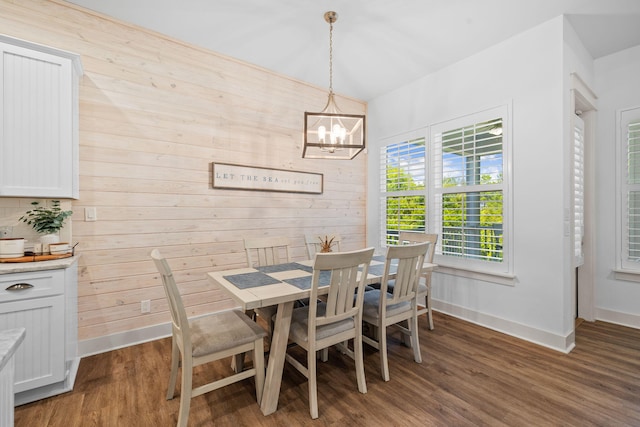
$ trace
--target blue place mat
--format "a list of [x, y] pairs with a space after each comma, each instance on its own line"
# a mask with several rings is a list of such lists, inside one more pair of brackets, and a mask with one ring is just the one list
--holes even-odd
[[270, 273], [287, 271], [296, 270], [302, 270], [308, 272], [312, 272], [312, 267], [307, 266], [297, 263], [294, 262], [290, 263], [280, 264], [269, 266], [256, 267], [256, 270], [260, 271], [260, 272], [269, 274]]
[[280, 281], [261, 272], [253, 272], [249, 273], [245, 273], [226, 276], [222, 276], [227, 280], [238, 288], [241, 289], [246, 289], [261, 286], [269, 285], [273, 284], [280, 283]]
[[[294, 278], [283, 280], [287, 283], [295, 286], [303, 290], [307, 290], [311, 288], [312, 276], [305, 276], [303, 277]], [[319, 286], [326, 286], [330, 284], [331, 275], [331, 271], [321, 271], [319, 278]]]
[[[378, 276], [382, 276], [384, 274], [384, 270], [385, 266], [384, 264], [380, 265], [370, 265], [367, 273]], [[390, 267], [390, 274], [393, 274], [397, 273], [397, 264], [392, 263]]]

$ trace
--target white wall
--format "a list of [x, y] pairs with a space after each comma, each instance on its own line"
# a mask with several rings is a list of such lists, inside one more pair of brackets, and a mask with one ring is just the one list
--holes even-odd
[[514, 287], [444, 274], [434, 274], [433, 293], [436, 309], [536, 342], [564, 351], [573, 347], [572, 327], [568, 330], [564, 320], [567, 301], [565, 264], [570, 261], [567, 256], [567, 244], [563, 234], [563, 218], [566, 178], [564, 172], [565, 160], [565, 104], [563, 72], [563, 17], [558, 17], [522, 34], [399, 89], [375, 99], [369, 103], [369, 127], [368, 244], [379, 243], [379, 145], [384, 138], [506, 103], [512, 105], [513, 199], [513, 259], [516, 278]]
[[616, 266], [616, 174], [618, 170], [616, 162], [616, 112], [621, 109], [632, 107], [640, 107], [640, 85], [638, 81], [640, 74], [640, 45], [632, 48], [595, 60], [595, 90], [598, 96], [598, 113], [596, 151], [598, 161], [596, 173], [597, 234], [598, 248], [596, 274], [596, 315], [598, 319], [630, 326], [640, 327], [640, 283], [615, 279], [613, 270]]

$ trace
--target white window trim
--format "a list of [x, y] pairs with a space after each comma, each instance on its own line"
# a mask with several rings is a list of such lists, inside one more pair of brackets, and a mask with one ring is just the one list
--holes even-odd
[[[435, 168], [435, 160], [433, 154], [433, 136], [441, 130], [455, 129], [498, 117], [503, 117], [503, 261], [498, 263], [446, 256], [436, 253], [433, 261], [442, 267], [442, 271], [459, 276], [475, 278], [480, 278], [484, 280], [511, 285], [515, 284], [515, 277], [513, 271], [513, 206], [512, 157], [512, 101], [502, 105], [430, 125], [426, 143], [427, 155], [429, 164], [428, 171], [430, 180], [434, 180]], [[428, 216], [427, 221], [429, 233], [440, 233], [440, 230], [434, 230], [435, 224], [439, 223], [435, 216], [435, 209], [427, 209]], [[428, 200], [427, 206], [434, 206], [433, 185], [428, 185]]]

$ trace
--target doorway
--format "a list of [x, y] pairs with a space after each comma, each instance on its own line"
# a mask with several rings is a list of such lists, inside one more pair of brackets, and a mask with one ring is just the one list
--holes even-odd
[[575, 318], [590, 321], [595, 320], [595, 214], [595, 124], [597, 116], [596, 103], [596, 96], [575, 72], [572, 76], [571, 102], [572, 106], [571, 122], [572, 144], [572, 192], [574, 196], [572, 203], [572, 231], [573, 266], [575, 270], [573, 277], [575, 293]]

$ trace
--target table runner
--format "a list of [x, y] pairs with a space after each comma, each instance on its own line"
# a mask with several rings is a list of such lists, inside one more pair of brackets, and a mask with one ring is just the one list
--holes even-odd
[[250, 273], [246, 273], [226, 276], [222, 276], [227, 280], [234, 285], [240, 289], [246, 289], [255, 287], [280, 283], [280, 280], [276, 279], [261, 272], [252, 272]]
[[256, 270], [267, 274], [277, 272], [289, 271], [296, 270], [302, 270], [306, 272], [311, 273], [313, 269], [311, 266], [307, 266], [296, 262], [290, 262], [292, 263], [279, 264], [275, 265], [267, 266], [256, 267]]

